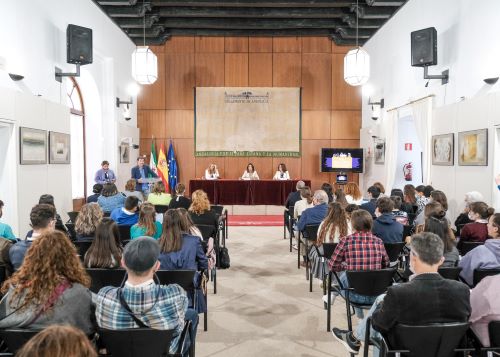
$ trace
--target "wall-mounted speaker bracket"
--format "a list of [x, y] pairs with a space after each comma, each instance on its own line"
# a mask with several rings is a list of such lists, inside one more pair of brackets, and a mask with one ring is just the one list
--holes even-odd
[[440, 75], [429, 75], [428, 72], [428, 66], [425, 66], [424, 69], [424, 79], [430, 79], [428, 80], [435, 79], [441, 79], [441, 84], [443, 85], [448, 83], [449, 79], [449, 70], [442, 71], [442, 74]]
[[76, 72], [72, 73], [64, 73], [60, 68], [56, 67], [55, 68], [55, 80], [59, 82], [60, 83], [62, 83], [62, 77], [79, 77], [80, 75], [80, 64], [76, 64]]

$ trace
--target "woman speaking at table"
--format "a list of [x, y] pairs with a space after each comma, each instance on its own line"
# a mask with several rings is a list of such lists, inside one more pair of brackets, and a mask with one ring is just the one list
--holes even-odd
[[209, 166], [205, 171], [205, 176], [204, 178], [208, 180], [214, 180], [219, 179], [219, 173], [216, 165], [212, 163]]
[[251, 163], [249, 163], [241, 178], [243, 180], [259, 180], [259, 177], [256, 171], [255, 170], [254, 165]]
[[276, 171], [275, 176], [274, 174], [273, 180], [290, 180], [290, 176], [288, 170], [287, 172], [286, 166], [284, 163], [280, 163], [278, 166], [278, 171]]

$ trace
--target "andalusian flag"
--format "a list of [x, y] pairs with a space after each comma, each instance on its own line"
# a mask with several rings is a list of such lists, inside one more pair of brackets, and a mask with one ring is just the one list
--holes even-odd
[[157, 159], [155, 145], [155, 141], [153, 136], [152, 138], [151, 150], [150, 163], [149, 167], [150, 165], [151, 170], [157, 174], [158, 174], [157, 169]]
[[166, 192], [170, 192], [169, 186], [168, 181], [169, 183], [169, 179], [168, 164], [163, 143], [162, 142], [161, 147], [158, 155], [157, 172], [159, 176], [162, 180], [164, 184]]

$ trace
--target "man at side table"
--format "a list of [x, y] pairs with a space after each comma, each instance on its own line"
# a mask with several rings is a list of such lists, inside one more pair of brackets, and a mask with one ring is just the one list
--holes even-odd
[[136, 191], [142, 191], [145, 197], [149, 194], [150, 190], [149, 184], [144, 180], [151, 177], [156, 178], [158, 177], [156, 173], [152, 171], [150, 167], [145, 164], [145, 157], [140, 155], [137, 159], [137, 165], [131, 169], [131, 178], [137, 179], [136, 187]]

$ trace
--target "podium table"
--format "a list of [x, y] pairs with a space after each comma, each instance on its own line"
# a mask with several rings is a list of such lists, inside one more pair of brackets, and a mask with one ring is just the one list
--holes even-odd
[[[231, 205], [284, 205], [289, 193], [295, 191], [296, 183], [300, 180], [227, 180], [223, 179], [219, 180], [191, 180], [189, 184], [190, 194], [199, 188], [206, 192], [212, 204]], [[310, 186], [310, 180], [303, 180], [306, 185]]]

